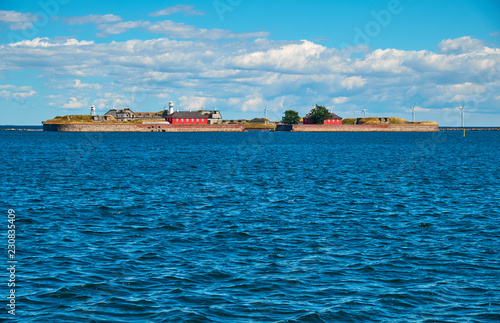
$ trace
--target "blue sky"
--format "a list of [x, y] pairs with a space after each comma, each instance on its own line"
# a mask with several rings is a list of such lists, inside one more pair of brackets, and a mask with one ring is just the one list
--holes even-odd
[[157, 2], [117, 1], [38, 0], [34, 1], [0, 1], [0, 124], [38, 124], [57, 115], [89, 113], [92, 104], [101, 115], [113, 107], [128, 107], [137, 111], [160, 111], [170, 99], [179, 110], [218, 107], [226, 119], [262, 117], [267, 106], [269, 119], [280, 120], [284, 110], [293, 109], [304, 115], [316, 104], [322, 104], [344, 118], [360, 116], [364, 107], [371, 116], [395, 116], [411, 119], [410, 107], [416, 105], [416, 120], [433, 120], [445, 126], [461, 124], [458, 107], [466, 105], [466, 125], [500, 126], [500, 2], [480, 0], [460, 1], [393, 0], [377, 1], [268, 1], [252, 0], [168, 1]]

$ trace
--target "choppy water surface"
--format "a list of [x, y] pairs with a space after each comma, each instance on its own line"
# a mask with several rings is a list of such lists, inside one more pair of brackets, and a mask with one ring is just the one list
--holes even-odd
[[[500, 320], [500, 209], [499, 132], [469, 132], [465, 139], [460, 132], [422, 133], [210, 133], [48, 133], [0, 132], [2, 190], [0, 194], [6, 224], [7, 208], [15, 209], [17, 218], [17, 320], [24, 322], [412, 322], [492, 322]], [[1, 277], [6, 281], [8, 273], [4, 270]], [[6, 284], [2, 283], [3, 294], [7, 294]]]

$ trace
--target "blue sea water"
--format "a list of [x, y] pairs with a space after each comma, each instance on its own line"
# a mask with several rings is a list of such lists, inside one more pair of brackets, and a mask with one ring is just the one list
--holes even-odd
[[[500, 322], [500, 191], [500, 132], [468, 132], [464, 138], [462, 132], [410, 133], [102, 133], [0, 132], [1, 166], [4, 254], [0, 280], [2, 319], [23, 322]], [[16, 317], [8, 315], [7, 229], [9, 208], [16, 211]]]

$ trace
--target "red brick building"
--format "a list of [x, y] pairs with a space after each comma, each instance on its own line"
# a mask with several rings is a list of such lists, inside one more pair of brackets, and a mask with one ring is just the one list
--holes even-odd
[[208, 124], [208, 117], [198, 112], [184, 111], [178, 111], [171, 114], [166, 115], [165, 120], [167, 121], [171, 124], [197, 124], [195, 125], [204, 124]]
[[[323, 124], [328, 125], [342, 125], [342, 118], [339, 116], [333, 113], [330, 113], [330, 118], [326, 119]], [[303, 124], [314, 124], [314, 121], [307, 116], [303, 118]]]

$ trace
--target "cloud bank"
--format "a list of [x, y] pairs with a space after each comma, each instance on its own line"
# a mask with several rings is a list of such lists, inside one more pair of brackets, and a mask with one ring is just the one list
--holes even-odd
[[[385, 111], [405, 111], [415, 103], [424, 111], [438, 111], [455, 107], [465, 102], [470, 108], [486, 102], [494, 113], [499, 113], [500, 71], [500, 49], [484, 46], [482, 41], [468, 37], [442, 41], [439, 45], [439, 53], [428, 51], [406, 51], [394, 49], [374, 50], [361, 57], [348, 57], [340, 50], [325, 47], [309, 41], [273, 41], [257, 37], [249, 42], [243, 34], [231, 43], [215, 43], [216, 35], [210, 35], [186, 25], [168, 24], [168, 32], [182, 38], [195, 34], [200, 38], [196, 41], [165, 38], [102, 43], [72, 39], [59, 40], [40, 38], [0, 46], [0, 56], [5, 57], [0, 67], [1, 74], [33, 69], [41, 71], [40, 77], [51, 80], [48, 87], [69, 91], [64, 100], [57, 99], [61, 107], [71, 109], [83, 108], [87, 104], [95, 104], [99, 108], [106, 109], [120, 101], [136, 105], [143, 110], [149, 109], [140, 105], [141, 100], [154, 98], [159, 103], [177, 97], [184, 108], [199, 108], [203, 105], [212, 105], [215, 100], [232, 111], [258, 111], [265, 106], [274, 111], [291, 108], [301, 111], [308, 110], [312, 104], [320, 103], [342, 112], [347, 116], [356, 114], [363, 104], [381, 105]], [[1, 96], [9, 98], [35, 95], [35, 91], [4, 88]], [[69, 79], [73, 82], [58, 82]], [[132, 24], [122, 28], [133, 28]]]

